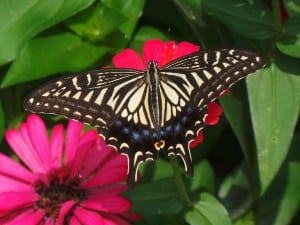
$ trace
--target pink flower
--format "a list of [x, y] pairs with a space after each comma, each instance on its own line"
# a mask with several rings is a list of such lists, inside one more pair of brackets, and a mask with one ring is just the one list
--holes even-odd
[[[124, 50], [118, 54], [114, 56], [113, 61], [115, 67], [120, 68], [129, 68], [141, 70], [146, 70], [147, 64], [151, 61], [156, 61], [159, 67], [163, 66], [175, 59], [179, 58], [185, 55], [199, 51], [200, 47], [191, 43], [187, 42], [182, 42], [177, 45], [174, 41], [164, 42], [160, 40], [149, 40], [144, 43], [142, 54], [143, 55], [142, 59], [137, 52], [129, 48]], [[208, 105], [208, 115], [205, 120], [206, 125], [214, 125], [218, 123], [219, 117], [222, 113], [222, 108], [215, 102]], [[190, 147], [195, 147], [203, 141], [203, 135], [202, 131], [200, 131], [197, 138], [190, 143]]]
[[54, 225], [64, 224], [77, 225], [81, 224], [86, 225], [96, 224], [111, 225], [128, 225], [130, 221], [139, 221], [139, 215], [128, 212], [131, 207], [129, 200], [119, 195], [127, 189], [126, 181], [127, 175], [127, 162], [126, 157], [119, 155], [110, 147], [106, 146], [103, 139], [93, 130], [82, 132], [83, 124], [72, 120], [68, 124], [64, 142], [64, 130], [62, 124], [54, 126], [49, 139], [44, 122], [36, 115], [28, 115], [27, 122], [20, 125], [19, 130], [11, 129], [7, 131], [6, 136], [7, 142], [24, 164], [19, 163], [0, 153], [0, 224], [13, 225], [19, 224], [26, 225]]

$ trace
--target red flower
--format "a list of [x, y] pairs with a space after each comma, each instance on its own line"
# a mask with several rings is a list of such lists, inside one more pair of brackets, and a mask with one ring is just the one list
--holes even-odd
[[0, 224], [13, 225], [17, 224], [28, 225], [60, 225], [65, 224], [76, 225], [80, 224], [85, 225], [95, 224], [112, 225], [129, 225], [129, 221], [138, 221], [140, 216], [128, 212], [131, 206], [129, 200], [119, 195], [127, 189], [125, 182], [127, 175], [127, 162], [126, 157], [120, 155], [110, 147], [106, 146], [103, 139], [93, 130], [82, 133], [83, 124], [72, 120], [69, 123], [64, 140], [63, 125], [57, 125], [53, 128], [52, 135], [48, 138], [47, 130], [43, 121], [36, 115], [29, 115], [26, 123], [21, 124], [19, 130], [11, 129], [7, 131], [6, 138], [8, 143], [23, 162], [25, 166], [0, 153]]
[[[135, 51], [129, 48], [124, 50], [115, 56], [114, 55], [113, 62], [115, 67], [120, 68], [129, 68], [141, 70], [146, 70], [147, 66], [150, 61], [157, 61], [159, 68], [165, 65], [173, 60], [189, 54], [200, 50], [200, 47], [191, 43], [187, 42], [182, 42], [177, 45], [174, 41], [164, 42], [160, 40], [149, 40], [144, 43], [142, 57]], [[208, 115], [205, 120], [206, 125], [214, 125], [218, 123], [219, 117], [222, 113], [221, 107], [216, 103], [212, 103], [208, 105]], [[202, 131], [200, 131], [197, 138], [190, 143], [190, 147], [195, 147], [203, 141], [203, 136]]]

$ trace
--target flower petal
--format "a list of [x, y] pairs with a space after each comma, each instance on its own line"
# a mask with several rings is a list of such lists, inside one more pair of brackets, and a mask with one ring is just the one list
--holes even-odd
[[45, 170], [39, 160], [35, 150], [32, 146], [30, 142], [30, 141], [24, 139], [28, 139], [26, 137], [27, 128], [26, 124], [21, 124], [20, 127], [20, 131], [17, 131], [13, 129], [9, 129], [5, 134], [6, 140], [10, 146], [18, 156], [30, 169], [36, 173], [45, 172]]
[[189, 42], [180, 42], [177, 46], [177, 47], [174, 53], [174, 59], [176, 59], [189, 54], [196, 52], [200, 50], [200, 47]]
[[0, 193], [0, 216], [7, 215], [5, 214], [11, 213], [18, 209], [30, 206], [31, 205], [37, 201], [40, 197], [39, 195], [32, 191], [22, 191], [16, 192], [18, 191], [13, 191], [11, 192], [5, 192]]
[[120, 196], [93, 196], [93, 198], [90, 198], [81, 202], [80, 205], [90, 209], [105, 212], [118, 213], [122, 213], [126, 212], [130, 209], [131, 205], [130, 201], [124, 197]]
[[162, 58], [163, 46], [163, 42], [160, 40], [156, 40], [149, 40], [144, 43], [143, 50], [143, 54], [144, 68], [147, 68], [148, 63], [151, 61], [155, 61], [157, 62], [159, 67], [161, 66]]
[[90, 225], [92, 224], [103, 225], [104, 223], [103, 217], [101, 215], [90, 210], [85, 209], [80, 207], [78, 207], [74, 210], [74, 214], [83, 225]]
[[78, 173], [79, 170], [83, 167], [83, 169], [86, 165], [82, 162], [84, 162], [86, 157], [94, 148], [96, 144], [96, 139], [97, 141], [98, 136], [97, 132], [95, 130], [91, 130], [86, 132], [85, 132], [81, 138], [77, 148], [76, 155], [72, 164], [72, 168], [69, 175], [70, 178], [74, 178]]
[[115, 150], [111, 147], [107, 146], [103, 138], [99, 137], [96, 141], [96, 145], [94, 147], [85, 158], [85, 160], [83, 163], [85, 166], [81, 168], [80, 173], [83, 177], [87, 177], [92, 173], [101, 165], [108, 161], [108, 159], [112, 157], [116, 154]]
[[143, 62], [137, 52], [131, 49], [125, 49], [113, 57], [113, 63], [116, 68], [128, 68], [140, 70], [144, 70], [145, 68]]
[[122, 166], [124, 167], [118, 167], [108, 168], [104, 170], [102, 170], [89, 180], [81, 184], [83, 185], [80, 185], [84, 188], [88, 188], [95, 187], [103, 185], [116, 183], [121, 182], [125, 182], [125, 181], [127, 177], [127, 165], [126, 167]]
[[52, 157], [52, 163], [55, 169], [56, 168], [60, 168], [62, 165], [63, 150], [64, 140], [63, 126], [64, 125], [60, 124], [53, 127], [52, 134], [50, 140], [50, 149]]
[[71, 168], [73, 161], [76, 155], [77, 148], [80, 140], [80, 136], [83, 126], [83, 124], [74, 120], [70, 120], [67, 129], [67, 131], [65, 143], [66, 143], [65, 162], [67, 168]]
[[[11, 177], [19, 180], [26, 183], [30, 183], [34, 181], [34, 175], [24, 167], [18, 163], [14, 160], [7, 156], [2, 154], [0, 154], [0, 176], [4, 176], [3, 175]], [[0, 186], [4, 184], [2, 182]]]
[[41, 118], [38, 115], [32, 114], [27, 117], [28, 134], [30, 138], [32, 144], [39, 158], [40, 162], [42, 162], [43, 166], [46, 170], [47, 171], [49, 171], [52, 166], [51, 155], [50, 149], [49, 146], [47, 130], [45, 124]]
[[65, 216], [69, 214], [71, 209], [75, 206], [76, 203], [77, 205], [77, 202], [73, 200], [69, 200], [71, 201], [64, 202], [61, 207], [59, 211], [59, 216], [58, 214], [57, 222], [60, 224], [64, 224], [65, 220]]
[[103, 215], [104, 219], [104, 225], [130, 225], [129, 223], [119, 216], [111, 214], [105, 214]]
[[219, 117], [222, 115], [223, 111], [220, 105], [215, 102], [213, 102], [208, 105], [208, 114], [206, 118], [205, 119], [205, 124], [210, 125], [214, 125], [218, 123], [219, 121]]
[[198, 145], [203, 142], [203, 132], [201, 131], [199, 131], [197, 135], [196, 139], [192, 140], [189, 144], [190, 148], [194, 148]]
[[0, 218], [0, 224], [11, 225], [40, 225], [42, 220], [44, 216], [44, 212], [42, 210], [38, 210], [31, 208], [24, 208], [26, 209], [22, 209], [15, 212], [10, 215]]

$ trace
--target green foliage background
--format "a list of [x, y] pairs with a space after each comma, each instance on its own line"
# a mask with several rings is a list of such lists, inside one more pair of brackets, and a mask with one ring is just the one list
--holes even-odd
[[[27, 93], [48, 80], [67, 72], [76, 72], [92, 68], [98, 68], [111, 63], [111, 57], [127, 46], [140, 51], [144, 40], [159, 38], [163, 40], [190, 41], [204, 48], [217, 48], [236, 47], [250, 49], [261, 53], [267, 61], [267, 66], [234, 87], [229, 94], [220, 99], [225, 114], [217, 126], [207, 127], [204, 131], [204, 143], [192, 151], [195, 169], [195, 176], [190, 178], [183, 176], [186, 191], [193, 204], [186, 202], [178, 191], [170, 164], [162, 159], [144, 165], [142, 169], [142, 182], [125, 194], [133, 201], [133, 211], [141, 212], [143, 217], [138, 224], [209, 225], [276, 225], [299, 224], [300, 188], [300, 140], [299, 112], [300, 100], [300, 0], [292, 0], [199, 0], [87, 0], [83, 1], [71, 0], [41, 1], [31, 0], [0, 0], [0, 88], [0, 131], [1, 151], [12, 155], [2, 136], [8, 127], [17, 127], [27, 114], [22, 107], [22, 103]], [[56, 122], [60, 117], [45, 117], [49, 123]], [[284, 8], [289, 16], [284, 16]]]

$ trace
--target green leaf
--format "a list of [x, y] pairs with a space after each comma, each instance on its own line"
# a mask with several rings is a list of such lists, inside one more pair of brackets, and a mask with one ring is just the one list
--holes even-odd
[[296, 215], [299, 210], [300, 204], [300, 197], [299, 193], [300, 185], [300, 177], [298, 174], [300, 170], [300, 156], [299, 152], [300, 142], [300, 134], [299, 132], [295, 134], [291, 148], [288, 156], [286, 161], [275, 180], [272, 183], [270, 187], [263, 197], [260, 199], [257, 205], [256, 220], [259, 224], [282, 225], [289, 225], [294, 216]]
[[7, 73], [1, 85], [2, 87], [6, 87], [23, 82], [38, 79], [61, 72], [73, 72], [85, 69], [96, 62], [109, 51], [109, 48], [104, 46], [97, 46], [91, 45], [83, 41], [78, 37], [70, 33], [62, 33], [44, 37], [39, 37], [30, 41], [28, 45], [24, 48], [22, 52], [14, 62]]
[[147, 183], [143, 183], [138, 185], [134, 188], [129, 190], [124, 195], [129, 198], [133, 203], [132, 211], [138, 211], [142, 213], [151, 214], [159, 214], [176, 213], [180, 211], [183, 207], [183, 203], [181, 201], [178, 196], [176, 187], [172, 178], [170, 179], [166, 179], [158, 181]]
[[199, 191], [201, 191], [205, 190], [205, 191], [213, 193], [214, 189], [214, 173], [212, 167], [208, 161], [206, 160], [204, 160], [200, 162], [196, 164], [195, 163], [194, 170], [195, 172], [193, 177], [188, 180], [190, 180], [189, 191], [190, 192], [195, 192], [199, 193]]
[[235, 219], [239, 217], [249, 210], [253, 201], [252, 188], [246, 174], [247, 172], [244, 166], [235, 171], [227, 177], [222, 183], [217, 194], [228, 211], [232, 219]]
[[1, 102], [0, 100], [0, 144], [2, 140], [4, 135], [5, 129], [5, 120], [4, 113]]
[[145, 1], [143, 0], [125, 0], [127, 1], [121, 0], [102, 0], [101, 3], [114, 10], [120, 13], [127, 18], [126, 22], [122, 23], [120, 27], [121, 32], [124, 34], [124, 38], [128, 40], [130, 40], [134, 31], [139, 18], [143, 11], [143, 9]]
[[285, 0], [283, 1], [285, 4], [286, 8], [288, 12], [289, 17], [299, 17], [300, 15], [300, 4], [299, 0]]
[[[253, 145], [253, 139], [254, 139], [252, 131], [250, 116], [248, 105], [248, 101], [247, 96], [245, 90], [245, 85], [239, 84], [230, 89], [230, 91], [226, 95], [219, 99], [220, 102], [224, 111], [224, 113], [238, 140], [242, 148], [247, 165], [251, 168], [256, 167], [255, 160], [255, 155]], [[250, 76], [258, 76], [254, 74]]]
[[119, 25], [125, 22], [127, 18], [117, 11], [106, 6], [105, 4], [98, 2], [96, 6], [91, 7], [79, 13], [73, 17], [64, 22], [72, 30], [80, 36], [87, 39], [91, 42], [96, 42], [101, 40], [102, 38], [118, 29]]
[[50, 1], [22, 0], [24, 1], [13, 0], [9, 1], [0, 1], [0, 14], [2, 19], [0, 25], [0, 44], [1, 48], [0, 61], [0, 66], [14, 59], [24, 44], [38, 33], [71, 16], [90, 5], [94, 0], [81, 1], [73, 0], [58, 0], [54, 2]]
[[182, 13], [186, 18], [188, 23], [192, 23], [196, 24], [200, 27], [202, 27], [206, 24], [205, 23], [203, 20], [201, 10], [201, 0], [192, 0], [188, 1], [184, 0], [173, 0], [173, 1], [177, 7]]
[[[262, 70], [255, 76], [248, 77], [248, 88], [250, 108], [257, 149], [257, 155], [259, 167], [259, 176], [261, 188], [261, 193], [265, 192], [284, 161], [289, 149], [293, 135], [294, 130], [299, 113], [299, 86], [296, 82], [299, 77], [294, 76], [284, 71], [273, 62], [269, 67]], [[294, 64], [293, 66], [299, 68], [299, 65]], [[276, 62], [286, 63], [279, 60]]]
[[195, 204], [193, 208], [186, 212], [185, 217], [186, 222], [192, 225], [231, 225], [232, 223], [225, 208], [220, 204], [216, 198], [211, 195], [207, 193], [201, 193], [200, 196], [200, 200]]
[[229, 0], [225, 1], [221, 0], [202, 0], [203, 11], [207, 12], [212, 15], [218, 20], [236, 32], [248, 37], [256, 39], [266, 39], [271, 38], [273, 34], [272, 27], [272, 16], [268, 10], [262, 4], [258, 4], [257, 0], [254, 5], [253, 1], [235, 0]]
[[163, 178], [172, 177], [173, 173], [172, 167], [171, 166], [169, 162], [162, 159], [158, 159], [154, 161], [149, 161], [145, 163], [144, 162], [141, 166], [140, 172], [142, 177], [143, 182], [146, 181], [154, 181], [159, 180]]
[[285, 35], [277, 42], [277, 48], [282, 52], [287, 55], [294, 57], [300, 58], [300, 32], [299, 28], [300, 18], [290, 18], [285, 21], [284, 26]]

